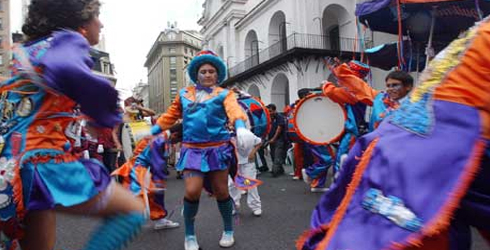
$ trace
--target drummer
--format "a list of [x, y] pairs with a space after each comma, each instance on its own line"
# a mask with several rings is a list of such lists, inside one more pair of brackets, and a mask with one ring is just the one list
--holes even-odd
[[140, 98], [136, 95], [135, 95], [128, 98], [124, 101], [124, 117], [126, 122], [132, 122], [139, 121], [144, 119], [144, 117], [151, 117], [155, 115], [156, 113], [152, 109], [144, 107], [143, 103], [143, 99]]
[[[293, 144], [294, 159], [293, 162], [294, 171], [293, 176], [293, 180], [297, 180], [302, 179], [301, 170], [306, 166], [310, 165], [310, 156], [307, 152], [305, 148], [304, 142], [295, 142], [290, 138], [288, 138]], [[310, 89], [306, 88], [301, 88], [303, 89], [298, 90], [297, 94], [299, 98], [293, 103], [285, 107], [284, 112], [288, 120], [288, 124], [290, 121], [289, 120], [292, 116], [295, 108], [298, 103], [310, 93]], [[288, 126], [289, 128], [289, 123]]]

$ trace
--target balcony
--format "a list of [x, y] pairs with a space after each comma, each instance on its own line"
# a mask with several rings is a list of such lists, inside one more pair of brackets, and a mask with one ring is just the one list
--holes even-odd
[[[251, 56], [245, 60], [235, 65], [229, 69], [229, 78], [225, 81], [225, 85], [232, 84], [237, 81], [243, 80], [254, 74], [261, 73], [280, 64], [292, 59], [296, 56], [314, 55], [323, 56], [334, 56], [348, 58], [352, 58], [353, 55], [358, 57], [359, 52], [356, 52], [356, 47], [359, 39], [332, 37], [319, 35], [309, 34], [294, 33], [286, 38], [281, 40], [262, 50], [258, 53]], [[364, 40], [364, 48], [372, 48], [374, 43], [370, 40]]]

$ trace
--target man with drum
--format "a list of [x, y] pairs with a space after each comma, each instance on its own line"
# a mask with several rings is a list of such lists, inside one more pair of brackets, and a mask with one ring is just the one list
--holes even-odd
[[156, 113], [152, 109], [144, 107], [143, 104], [143, 100], [137, 96], [136, 97], [132, 96], [124, 100], [124, 104], [125, 118], [130, 120], [127, 122], [133, 122], [137, 121], [142, 120], [146, 117], [151, 117], [155, 115]]
[[293, 152], [294, 156], [293, 165], [294, 167], [293, 180], [297, 180], [302, 179], [301, 171], [305, 166], [309, 166], [311, 163], [311, 155], [307, 151], [305, 147], [305, 142], [300, 139], [294, 130], [293, 119], [294, 114], [294, 110], [299, 101], [304, 98], [310, 93], [310, 89], [306, 88], [301, 88], [297, 93], [299, 99], [293, 103], [284, 108], [284, 112], [287, 118], [287, 139], [293, 143]]

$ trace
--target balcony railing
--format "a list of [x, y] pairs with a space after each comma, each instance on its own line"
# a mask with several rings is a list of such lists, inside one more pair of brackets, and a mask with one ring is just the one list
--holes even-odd
[[[347, 52], [356, 52], [355, 48], [359, 49], [359, 40], [352, 38], [332, 37], [319, 35], [309, 34], [294, 33], [286, 38], [281, 40], [262, 50], [260, 52], [249, 57], [245, 60], [231, 67], [229, 71], [229, 77], [232, 77], [248, 70], [257, 65], [279, 56], [291, 50], [296, 48], [331, 51], [336, 54]], [[364, 40], [364, 48], [371, 48], [374, 43], [370, 40]]]

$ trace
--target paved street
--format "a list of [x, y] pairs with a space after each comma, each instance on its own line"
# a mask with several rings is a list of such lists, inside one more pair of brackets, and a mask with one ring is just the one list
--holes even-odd
[[[242, 210], [240, 215], [236, 220], [236, 245], [230, 249], [239, 250], [265, 249], [270, 250], [293, 250], [296, 238], [308, 227], [310, 214], [321, 194], [311, 194], [302, 181], [292, 181], [290, 176], [285, 175], [279, 178], [271, 178], [269, 174], [265, 174], [260, 177], [265, 182], [259, 189], [263, 204], [263, 217], [254, 217], [245, 205], [245, 197], [242, 198]], [[176, 180], [173, 175], [169, 180], [166, 200], [169, 211], [174, 211], [171, 219], [181, 222], [181, 227], [176, 229], [155, 231], [151, 227], [146, 227], [136, 241], [129, 246], [128, 250], [183, 250], [183, 219], [180, 214], [183, 194], [183, 180]], [[218, 243], [222, 228], [221, 219], [215, 201], [203, 194], [199, 213], [196, 222], [196, 229], [199, 243], [204, 250], [220, 249]], [[96, 224], [96, 220], [60, 215], [58, 219], [58, 243], [56, 249], [69, 250], [80, 249], [91, 231]], [[487, 249], [478, 236], [474, 250], [482, 250]], [[286, 171], [292, 171], [290, 167]]]

